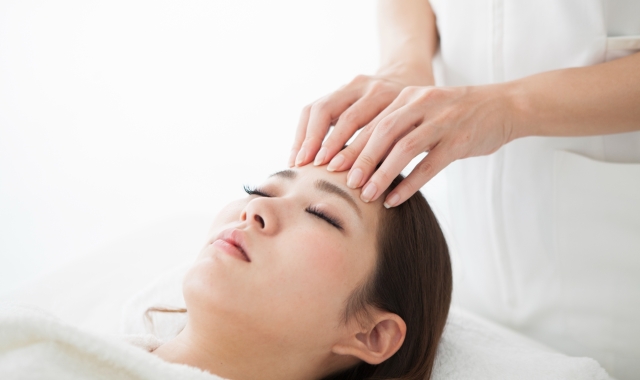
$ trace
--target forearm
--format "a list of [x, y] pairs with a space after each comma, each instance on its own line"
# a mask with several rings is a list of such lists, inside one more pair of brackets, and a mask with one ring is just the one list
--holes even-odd
[[515, 109], [512, 125], [512, 138], [531, 136], [580, 136], [597, 135], [626, 132], [640, 130], [640, 52], [624, 58], [592, 66], [559, 70], [539, 74], [504, 84], [514, 101]]
[[410, 85], [434, 85], [431, 61], [437, 49], [438, 39], [435, 17], [428, 0], [378, 0], [378, 20], [381, 62], [379, 74], [407, 75], [412, 77], [415, 82]]

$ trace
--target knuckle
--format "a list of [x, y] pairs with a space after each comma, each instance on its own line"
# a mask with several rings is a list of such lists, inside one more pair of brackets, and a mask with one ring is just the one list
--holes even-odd
[[340, 153], [344, 156], [346, 161], [350, 162], [354, 162], [357, 157], [357, 153], [354, 149], [353, 147], [349, 146], [348, 146], [340, 151]]
[[323, 145], [327, 147], [331, 150], [331, 147], [335, 147], [342, 148], [348, 139], [351, 135], [346, 131], [339, 129], [334, 129], [328, 136], [324, 141]]
[[404, 102], [407, 102], [411, 100], [416, 98], [418, 93], [419, 93], [419, 87], [415, 86], [409, 86], [402, 89], [399, 94], [398, 97], [400, 99]]
[[358, 158], [359, 161], [366, 166], [372, 167], [376, 165], [376, 163], [374, 159], [370, 155], [364, 154], [360, 154], [360, 155]]
[[403, 88], [401, 92], [407, 95], [412, 95], [420, 91], [421, 87], [417, 86], [408, 86], [404, 88]]
[[360, 133], [369, 134], [373, 131], [374, 127], [374, 125], [373, 123], [369, 123], [363, 127]]
[[379, 122], [376, 128], [378, 132], [378, 134], [382, 137], [386, 137], [392, 134], [395, 124], [395, 120], [392, 118], [386, 117], [388, 118], [385, 118]]
[[306, 137], [303, 143], [303, 145], [307, 146], [317, 144], [322, 142], [322, 139], [318, 136], [312, 135]]
[[423, 102], [428, 102], [436, 98], [437, 98], [437, 91], [434, 87], [430, 87], [422, 90], [419, 96], [419, 100]]
[[400, 151], [401, 154], [406, 155], [412, 155], [416, 153], [417, 143], [414, 139], [406, 138], [398, 142], [397, 146]]
[[446, 91], [441, 88], [435, 87], [427, 87], [423, 89], [423, 92], [420, 97], [421, 100], [427, 102], [442, 101], [446, 96]]
[[381, 80], [376, 80], [370, 84], [369, 88], [369, 92], [374, 94], [379, 93], [386, 91], [388, 86], [386, 82]]
[[355, 112], [348, 110], [346, 111], [340, 115], [339, 120], [342, 124], [352, 125], [356, 124], [358, 119], [358, 115]]
[[327, 148], [331, 151], [333, 151], [333, 147], [339, 144], [340, 136], [337, 136], [336, 133], [331, 133], [324, 141], [322, 145], [322, 146]]
[[361, 139], [367, 141], [371, 136], [376, 127], [370, 123], [368, 124], [361, 128], [357, 134], [354, 131], [354, 136], [355, 134], [356, 138], [352, 143], [360, 143]]
[[378, 183], [383, 183], [387, 184], [392, 182], [392, 181], [395, 177], [394, 175], [382, 167], [383, 165], [381, 167], [376, 170], [375, 176], [379, 179]]
[[322, 99], [313, 104], [310, 111], [313, 113], [318, 113], [322, 114], [327, 112], [328, 105], [328, 101], [326, 99]]
[[416, 166], [415, 170], [417, 171], [418, 176], [422, 178], [431, 176], [434, 172], [435, 168], [433, 164], [433, 163], [428, 160], [427, 160]]
[[368, 82], [370, 78], [366, 75], [360, 74], [355, 77], [354, 78], [351, 83], [354, 84], [362, 84]]
[[354, 154], [353, 153], [353, 149], [349, 146], [345, 146], [344, 148], [339, 151], [339, 153], [343, 155], [347, 160], [353, 159]]

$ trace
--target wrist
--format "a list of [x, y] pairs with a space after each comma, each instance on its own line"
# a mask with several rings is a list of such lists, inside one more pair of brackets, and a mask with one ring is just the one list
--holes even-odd
[[434, 86], [434, 80], [431, 62], [423, 59], [416, 59], [406, 60], [407, 59], [384, 63], [376, 72], [375, 76], [399, 82], [407, 86]]
[[526, 83], [520, 80], [508, 82], [499, 84], [500, 88], [499, 90], [504, 94], [506, 101], [509, 116], [506, 122], [510, 131], [509, 137], [509, 141], [524, 137], [540, 135], [540, 131], [536, 129], [538, 125], [532, 99], [531, 94], [527, 89]]

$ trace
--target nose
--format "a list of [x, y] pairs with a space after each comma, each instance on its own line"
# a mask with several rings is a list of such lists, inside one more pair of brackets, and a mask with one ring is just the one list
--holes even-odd
[[262, 233], [271, 234], [276, 232], [279, 224], [276, 210], [273, 199], [262, 197], [264, 198], [256, 198], [247, 203], [241, 214], [240, 219], [249, 225]]

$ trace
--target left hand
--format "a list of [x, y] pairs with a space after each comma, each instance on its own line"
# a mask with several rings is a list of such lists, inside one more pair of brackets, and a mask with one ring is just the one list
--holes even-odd
[[[351, 168], [347, 178], [347, 185], [351, 188], [363, 187], [360, 198], [366, 202], [376, 200], [413, 158], [424, 152], [429, 152], [413, 170], [386, 198], [385, 207], [391, 207], [401, 204], [450, 163], [458, 159], [493, 153], [502, 146], [516, 137], [513, 128], [515, 105], [504, 84], [469, 87], [405, 87], [395, 100], [365, 127], [352, 143], [333, 158], [328, 167], [329, 171], [342, 171]], [[374, 170], [382, 160], [381, 166]]]

